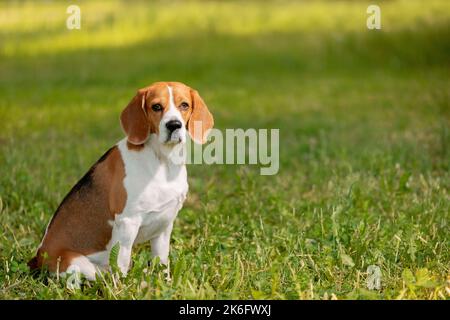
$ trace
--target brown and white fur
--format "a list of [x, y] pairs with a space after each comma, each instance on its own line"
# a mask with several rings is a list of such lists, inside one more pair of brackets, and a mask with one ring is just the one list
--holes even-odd
[[[159, 256], [163, 265], [168, 263], [170, 238], [174, 220], [182, 206], [188, 191], [187, 174], [185, 164], [172, 161], [171, 153], [176, 146], [185, 143], [187, 131], [193, 140], [199, 143], [205, 143], [207, 132], [213, 127], [213, 118], [198, 92], [181, 83], [175, 82], [159, 82], [139, 90], [136, 95], [123, 111], [120, 118], [121, 124], [127, 136], [106, 152], [79, 182], [72, 189], [59, 206], [48, 226], [36, 256], [28, 263], [32, 270], [46, 265], [51, 272], [68, 273], [79, 272], [92, 281], [100, 270], [109, 270], [109, 252], [116, 243], [120, 244], [118, 265], [123, 275], [127, 274], [130, 264], [132, 246], [136, 243], [151, 241], [152, 256]], [[194, 122], [198, 123], [194, 131]]]

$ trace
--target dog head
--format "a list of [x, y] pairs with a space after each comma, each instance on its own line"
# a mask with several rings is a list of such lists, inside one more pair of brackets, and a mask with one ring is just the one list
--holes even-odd
[[209, 131], [213, 126], [214, 121], [212, 116], [203, 100], [200, 96], [197, 91], [179, 82], [157, 82], [145, 88], [140, 89], [128, 105], [122, 112], [120, 117], [121, 125], [127, 136], [128, 142], [134, 145], [141, 145], [146, 142], [150, 134], [156, 134], [160, 143], [168, 146], [186, 142], [187, 131], [195, 142], [202, 144], [206, 142], [207, 135]]

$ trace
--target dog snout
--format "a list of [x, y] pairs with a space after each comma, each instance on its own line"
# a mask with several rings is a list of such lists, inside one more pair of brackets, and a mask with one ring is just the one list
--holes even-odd
[[181, 128], [182, 126], [182, 125], [181, 121], [177, 120], [171, 120], [166, 123], [166, 128], [171, 132], [175, 131], [176, 130]]

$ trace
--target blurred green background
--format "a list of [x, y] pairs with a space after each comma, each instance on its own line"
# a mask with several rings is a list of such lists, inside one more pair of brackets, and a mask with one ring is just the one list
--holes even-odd
[[[20, 1], [0, 2], [0, 230], [0, 298], [234, 298], [317, 299], [340, 298], [386, 299], [401, 298], [444, 299], [449, 297], [449, 130], [450, 2], [445, 0], [319, 1]], [[138, 246], [133, 255], [133, 269], [127, 278], [114, 281], [109, 277], [86, 285], [80, 290], [68, 290], [61, 281], [43, 274], [37, 279], [30, 276], [24, 263], [34, 254], [50, 218], [62, 198], [104, 151], [123, 137], [117, 117], [138, 89], [156, 81], [181, 81], [198, 90], [210, 108], [218, 128], [280, 128], [280, 172], [275, 176], [260, 176], [258, 166], [190, 165], [189, 170], [190, 195], [176, 222], [171, 247], [173, 283], [166, 283], [157, 268], [148, 268], [149, 245]], [[382, 289], [369, 291], [366, 284], [368, 265], [378, 265], [382, 272]], [[66, 29], [67, 6], [74, 3], [81, 7], [81, 30]], [[367, 30], [367, 5], [380, 5], [382, 30]]]

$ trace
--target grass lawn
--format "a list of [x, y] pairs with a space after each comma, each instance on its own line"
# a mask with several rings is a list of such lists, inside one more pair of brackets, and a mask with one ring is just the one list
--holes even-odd
[[[66, 2], [0, 2], [0, 299], [267, 299], [450, 299], [450, 177], [449, 173], [450, 123], [450, 2], [445, 0], [378, 1], [382, 11], [382, 30], [367, 30], [366, 23], [368, 1], [217, 1], [161, 2], [79, 1], [82, 17], [80, 31], [66, 29]], [[105, 151], [123, 137], [117, 118], [137, 89], [159, 80], [179, 80], [198, 90], [213, 112], [217, 128], [280, 128], [280, 172], [275, 176], [261, 176], [257, 165], [189, 165], [190, 193], [175, 223], [171, 248], [172, 282], [165, 282], [162, 268], [150, 263], [150, 245], [140, 245], [133, 250], [133, 266], [126, 279], [114, 279], [108, 275], [77, 290], [67, 289], [63, 281], [44, 273], [32, 278], [26, 264], [36, 251], [48, 222], [64, 195]], [[370, 264], [381, 268], [381, 290], [368, 290], [366, 281]]]

